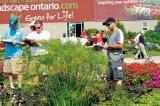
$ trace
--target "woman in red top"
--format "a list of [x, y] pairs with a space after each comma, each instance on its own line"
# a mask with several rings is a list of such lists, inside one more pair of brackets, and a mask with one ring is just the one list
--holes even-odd
[[103, 47], [104, 47], [103, 37], [104, 37], [102, 32], [97, 32], [96, 36], [97, 40], [97, 44]]
[[81, 34], [81, 36], [87, 38], [88, 36], [86, 30], [84, 30]]

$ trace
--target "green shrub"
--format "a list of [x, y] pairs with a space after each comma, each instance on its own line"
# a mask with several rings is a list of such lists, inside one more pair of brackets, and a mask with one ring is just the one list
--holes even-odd
[[135, 38], [137, 34], [137, 32], [134, 32], [128, 31], [127, 36], [128, 40], [130, 38]]
[[155, 31], [160, 32], [160, 16], [157, 17], [157, 21], [158, 21], [156, 26], [155, 27]]
[[96, 32], [99, 30], [95, 28], [92, 29], [87, 29], [88, 36], [89, 35], [91, 35], [91, 33], [96, 34]]
[[110, 93], [109, 94], [111, 97], [111, 99], [107, 101], [105, 106], [133, 106], [136, 98], [135, 95], [134, 95], [130, 93], [129, 94], [127, 90], [124, 89], [126, 88], [122, 88], [120, 87], [118, 88], [115, 90], [114, 90]]
[[[89, 34], [89, 39], [92, 39], [91, 35], [92, 36], [91, 34], [93, 33], [95, 36], [97, 31], [102, 31], [102, 30], [94, 29], [88, 29], [87, 32], [88, 36]], [[107, 37], [110, 35], [110, 31], [109, 30], [107, 31], [108, 30], [103, 30], [104, 31], [105, 37], [109, 38]]]
[[159, 49], [157, 45], [153, 44], [147, 44], [147, 50], [152, 51], [158, 51]]
[[119, 21], [116, 22], [118, 23], [116, 23], [118, 28], [120, 28], [124, 34], [125, 38], [126, 38], [127, 33], [125, 28], [123, 24]]
[[152, 31], [153, 30], [149, 30], [145, 32], [145, 38], [146, 42], [156, 43], [160, 44], [160, 32]]

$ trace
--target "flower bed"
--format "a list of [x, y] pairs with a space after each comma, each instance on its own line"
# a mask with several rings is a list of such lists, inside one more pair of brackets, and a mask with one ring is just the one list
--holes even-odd
[[145, 85], [150, 88], [160, 88], [160, 69], [158, 65], [154, 63], [145, 63], [147, 64], [143, 63], [145, 64], [135, 63], [131, 63], [133, 64], [124, 64], [123, 67], [124, 77], [124, 81], [126, 85], [135, 85], [133, 86], [141, 85]]

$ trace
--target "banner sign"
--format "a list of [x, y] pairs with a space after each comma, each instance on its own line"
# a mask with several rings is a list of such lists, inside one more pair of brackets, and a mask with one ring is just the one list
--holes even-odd
[[160, 0], [0, 0], [0, 16], [1, 16], [0, 20], [0, 24], [7, 24], [9, 19], [9, 15], [13, 13], [18, 15], [19, 17], [20, 15], [20, 22], [23, 23], [29, 23], [33, 20], [35, 20], [39, 19], [46, 23], [61, 22], [75, 22], [96, 21], [102, 21], [108, 17], [111, 16], [117, 18], [115, 19], [124, 20], [138, 20], [151, 19], [155, 19], [155, 17], [160, 16]]
[[[95, 20], [93, 18], [93, 5], [94, 1], [92, 0], [0, 0], [0, 16], [1, 16], [0, 20], [0, 24], [4, 24], [8, 23], [9, 16], [11, 13], [18, 14], [16, 15], [20, 16], [20, 22], [23, 23], [27, 23], [33, 21], [31, 20], [35, 20], [39, 19], [43, 21], [44, 22], [76, 22], [87, 21], [91, 21]], [[89, 4], [89, 8], [88, 6]]]
[[155, 17], [160, 16], [160, 0], [94, 0], [94, 18], [95, 21], [101, 21], [105, 19], [110, 16], [120, 20], [138, 20], [151, 19], [155, 19]]

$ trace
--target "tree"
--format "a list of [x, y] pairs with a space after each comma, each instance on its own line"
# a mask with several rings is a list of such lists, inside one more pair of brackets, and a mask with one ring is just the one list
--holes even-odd
[[158, 21], [156, 26], [155, 27], [155, 31], [156, 31], [160, 32], [160, 16], [158, 16], [157, 18], [157, 22]]

